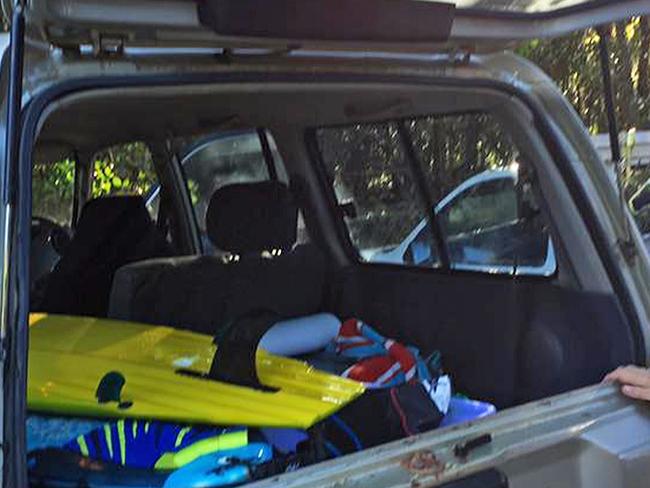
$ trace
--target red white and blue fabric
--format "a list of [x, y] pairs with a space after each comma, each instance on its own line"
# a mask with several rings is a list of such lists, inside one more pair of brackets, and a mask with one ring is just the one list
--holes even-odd
[[386, 339], [369, 326], [358, 319], [349, 319], [342, 324], [338, 335], [328, 347], [330, 351], [344, 357], [359, 360], [343, 372], [342, 376], [361, 382], [368, 388], [386, 388], [399, 385], [414, 379], [431, 380], [431, 376], [426, 365], [419, 355], [417, 349], [407, 347], [391, 339]]

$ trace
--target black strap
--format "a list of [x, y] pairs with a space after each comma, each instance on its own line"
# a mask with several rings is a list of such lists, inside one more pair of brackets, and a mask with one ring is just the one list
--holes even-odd
[[298, 445], [295, 453], [285, 455], [275, 452], [272, 460], [262, 464], [250, 465], [251, 476], [252, 480], [258, 480], [296, 470], [302, 467], [309, 466], [328, 459], [328, 456], [325, 449], [324, 424], [320, 423], [312, 427], [308, 430], [309, 438]]
[[[272, 311], [263, 310], [250, 313], [235, 320], [221, 330], [219, 335], [215, 337], [214, 341], [217, 346], [217, 350], [212, 361], [209, 372], [201, 377], [208, 380], [218, 381], [268, 391], [277, 390], [262, 384], [259, 379], [256, 369], [256, 353], [259, 343], [266, 332], [282, 318]], [[178, 373], [196, 375], [196, 372], [180, 369]]]

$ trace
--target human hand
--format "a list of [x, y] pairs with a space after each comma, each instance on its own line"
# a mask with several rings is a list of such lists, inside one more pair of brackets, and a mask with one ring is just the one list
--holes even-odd
[[603, 382], [616, 382], [622, 384], [621, 392], [630, 398], [650, 401], [650, 370], [636, 366], [628, 365], [629, 366], [620, 367], [605, 376]]

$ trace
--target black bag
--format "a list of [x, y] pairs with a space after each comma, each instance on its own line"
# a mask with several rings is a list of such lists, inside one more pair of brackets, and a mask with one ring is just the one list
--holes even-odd
[[436, 428], [444, 416], [431, 399], [422, 384], [413, 382], [390, 388], [370, 390], [323, 422], [324, 428], [325, 447], [333, 457], [358, 451]]

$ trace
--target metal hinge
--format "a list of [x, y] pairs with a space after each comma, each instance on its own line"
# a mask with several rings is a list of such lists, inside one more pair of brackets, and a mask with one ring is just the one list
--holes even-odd
[[456, 46], [452, 46], [448, 52], [449, 60], [452, 64], [457, 65], [467, 65], [470, 63], [472, 54], [474, 53], [474, 48], [467, 46], [462, 46], [458, 45]]
[[100, 57], [111, 57], [122, 56], [124, 52], [125, 39], [123, 35], [109, 34], [99, 32], [97, 33], [93, 33], [93, 55]]

